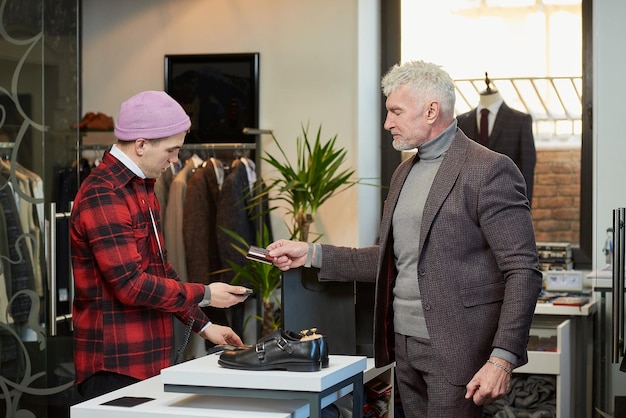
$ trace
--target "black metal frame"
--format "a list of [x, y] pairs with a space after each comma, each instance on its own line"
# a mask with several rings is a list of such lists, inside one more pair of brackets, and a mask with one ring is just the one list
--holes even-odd
[[164, 82], [165, 90], [184, 107], [192, 120], [192, 127], [186, 139], [186, 143], [253, 143], [256, 138], [243, 132], [245, 127], [259, 127], [259, 53], [224, 53], [222, 54], [183, 54], [165, 55]]

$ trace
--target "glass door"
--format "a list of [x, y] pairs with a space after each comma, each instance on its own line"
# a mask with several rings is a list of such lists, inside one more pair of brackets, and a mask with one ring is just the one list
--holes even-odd
[[74, 387], [71, 333], [71, 276], [66, 213], [78, 181], [78, 127], [73, 126], [79, 115], [78, 98], [79, 53], [78, 30], [79, 15], [78, 0], [44, 0], [38, 1], [0, 0], [0, 219], [0, 362], [0, 416], [58, 417], [69, 416], [69, 406], [78, 399]]

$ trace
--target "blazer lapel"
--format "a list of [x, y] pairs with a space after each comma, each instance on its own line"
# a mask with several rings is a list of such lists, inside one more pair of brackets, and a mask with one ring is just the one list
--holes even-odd
[[416, 155], [401, 163], [392, 177], [389, 188], [389, 193], [385, 201], [383, 216], [381, 220], [380, 231], [380, 240], [381, 250], [379, 253], [379, 266], [384, 264], [383, 263], [384, 258], [389, 249], [389, 239], [392, 233], [392, 220], [394, 211], [403, 185], [413, 165], [419, 157]]
[[502, 134], [504, 128], [508, 123], [510, 116], [510, 108], [503, 102], [500, 107], [496, 115], [493, 128], [490, 136], [488, 144], [489, 148], [493, 148], [493, 144], [496, 143], [499, 138]]
[[[435, 217], [441, 206], [454, 186], [467, 155], [467, 151], [470, 140], [465, 136], [461, 130], [457, 129], [454, 140], [447, 152], [435, 177], [425, 204], [420, 233], [419, 250], [420, 254]], [[381, 225], [380, 243], [382, 247], [379, 256], [381, 264], [389, 244], [389, 238], [392, 231], [392, 222], [393, 212], [397, 203], [403, 185], [413, 165], [419, 157], [416, 155], [412, 158], [402, 163], [398, 168], [390, 183], [389, 192], [385, 204], [385, 210]]]
[[443, 160], [439, 169], [435, 177], [426, 201], [423, 214], [420, 233], [419, 252], [421, 254], [422, 249], [429, 233], [434, 219], [441, 207], [443, 203], [448, 196], [456, 182], [466, 157], [469, 143], [461, 131], [457, 129], [455, 137]]

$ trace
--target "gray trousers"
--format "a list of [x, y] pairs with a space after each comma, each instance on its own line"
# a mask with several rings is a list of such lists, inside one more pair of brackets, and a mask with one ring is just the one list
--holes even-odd
[[481, 418], [483, 414], [483, 408], [474, 404], [472, 400], [465, 399], [466, 387], [453, 385], [442, 374], [440, 365], [444, 361], [432, 347], [428, 339], [406, 336], [395, 333], [396, 377], [403, 410], [406, 418]]

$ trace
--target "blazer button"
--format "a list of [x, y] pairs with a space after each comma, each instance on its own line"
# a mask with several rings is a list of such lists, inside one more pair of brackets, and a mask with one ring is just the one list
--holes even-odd
[[427, 311], [431, 310], [431, 305], [427, 303], [426, 303], [423, 305], [423, 309]]
[[426, 273], [425, 270], [421, 269], [418, 272], [418, 274], [421, 276], [425, 276]]

